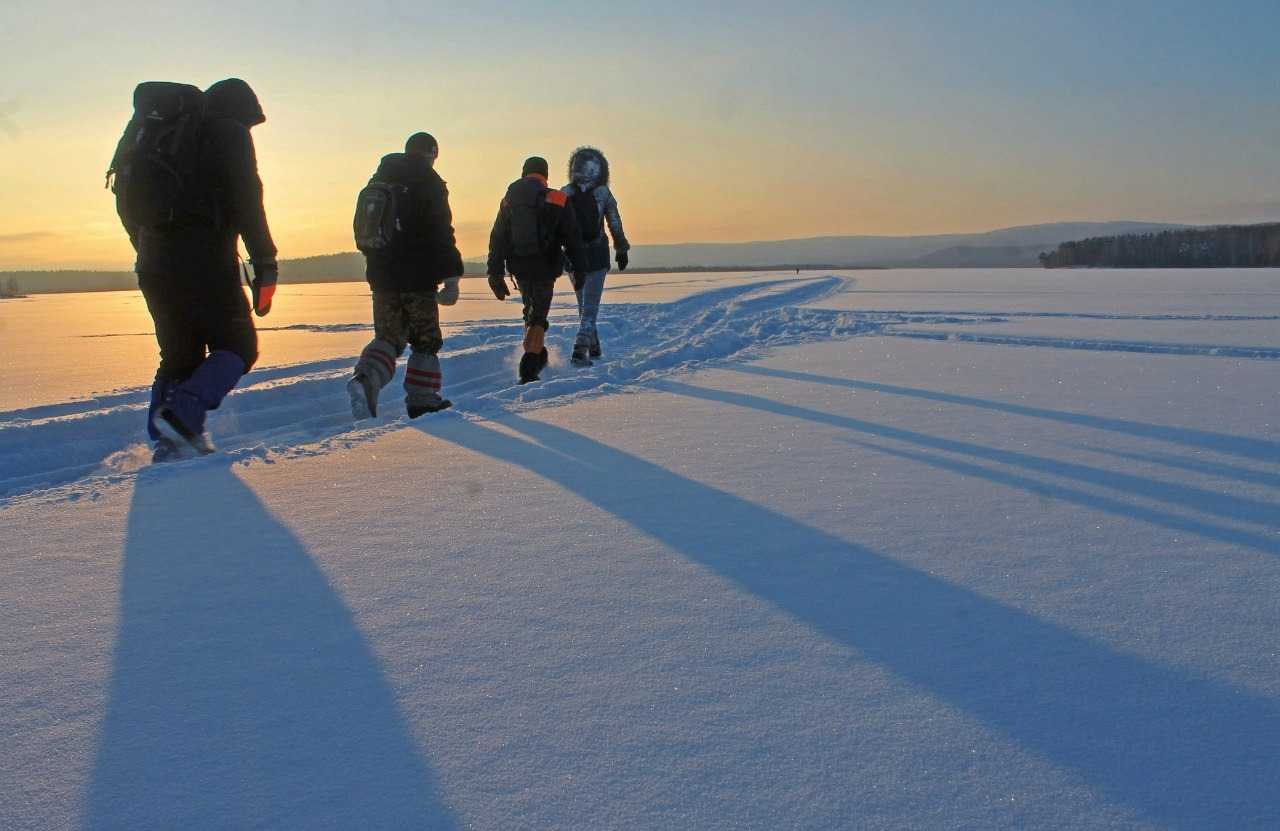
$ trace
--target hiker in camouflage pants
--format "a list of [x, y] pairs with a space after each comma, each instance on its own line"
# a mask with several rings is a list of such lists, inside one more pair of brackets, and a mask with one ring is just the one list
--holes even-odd
[[404, 383], [407, 408], [411, 411], [436, 409], [442, 400], [440, 393], [442, 378], [440, 363], [437, 354], [443, 345], [436, 291], [402, 291], [375, 289], [373, 293], [374, 339], [363, 349], [354, 374], [372, 385], [374, 401], [379, 390], [390, 382], [395, 372], [396, 361], [408, 344], [412, 349], [405, 372]]
[[442, 346], [438, 304], [451, 305], [458, 300], [458, 281], [465, 270], [455, 240], [446, 184], [433, 167], [440, 148], [430, 133], [415, 133], [406, 141], [405, 152], [384, 155], [371, 181], [404, 188], [395, 206], [397, 230], [387, 246], [366, 251], [366, 278], [372, 290], [375, 336], [361, 354], [347, 388], [353, 416], [358, 420], [377, 415], [378, 392], [394, 377], [397, 359], [407, 344], [412, 350], [405, 373], [406, 413], [411, 418], [445, 409], [451, 403], [441, 396], [442, 370], [437, 354]]

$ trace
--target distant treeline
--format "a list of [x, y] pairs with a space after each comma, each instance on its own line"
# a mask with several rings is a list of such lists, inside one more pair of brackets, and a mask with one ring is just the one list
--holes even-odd
[[1056, 250], [1039, 254], [1040, 263], [1047, 268], [1078, 267], [1130, 267], [1153, 268], [1180, 267], [1280, 267], [1280, 222], [1267, 224], [1171, 230], [1161, 232], [1101, 237], [1061, 243]]

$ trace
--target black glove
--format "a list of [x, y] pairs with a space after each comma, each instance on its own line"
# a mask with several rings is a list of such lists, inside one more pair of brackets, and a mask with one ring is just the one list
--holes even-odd
[[620, 271], [625, 271], [629, 263], [629, 258], [627, 250], [620, 250], [616, 252], [616, 261]]
[[573, 271], [570, 276], [571, 284], [575, 291], [576, 292], [581, 290], [586, 277], [586, 273], [579, 271]]
[[257, 316], [262, 317], [266, 316], [270, 311], [278, 280], [278, 264], [274, 259], [269, 261], [251, 262], [254, 272], [254, 278], [250, 283], [254, 311]]
[[504, 300], [509, 296], [510, 291], [503, 276], [497, 275], [490, 275], [488, 278], [488, 283], [495, 297], [500, 301]]

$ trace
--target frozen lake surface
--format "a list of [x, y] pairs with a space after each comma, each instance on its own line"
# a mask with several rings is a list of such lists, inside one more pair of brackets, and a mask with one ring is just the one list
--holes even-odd
[[155, 356], [144, 309], [131, 293], [3, 300], [0, 473], [0, 829], [68, 828], [1223, 829], [1280, 828], [1280, 271], [986, 271], [611, 275], [601, 322], [605, 360], [583, 371], [564, 364], [573, 324], [571, 294], [558, 296], [544, 381], [517, 387], [518, 305], [496, 303], [476, 280], [446, 315], [445, 386], [454, 410], [408, 421], [397, 380], [383, 392], [380, 419], [352, 425], [341, 385], [370, 331], [364, 285], [285, 287], [263, 334], [263, 363], [210, 419], [219, 454], [196, 461], [149, 467], [141, 420]]

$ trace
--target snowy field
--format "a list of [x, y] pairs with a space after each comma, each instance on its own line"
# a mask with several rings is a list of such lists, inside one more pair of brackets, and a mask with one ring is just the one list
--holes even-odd
[[369, 333], [368, 291], [361, 285], [284, 287], [262, 338], [263, 363], [211, 418], [218, 455], [150, 468], [140, 426], [155, 353], [145, 312], [132, 292], [0, 302], [0, 829], [1276, 829], [1280, 819], [1280, 271], [986, 271], [611, 276], [600, 324], [606, 359], [586, 371], [566, 366], [573, 296], [558, 296], [544, 382], [515, 387], [518, 305], [494, 302], [481, 281], [465, 281], [463, 302], [446, 313], [445, 388], [456, 409], [408, 422], [396, 380], [383, 394], [381, 419], [353, 427], [341, 385]]

